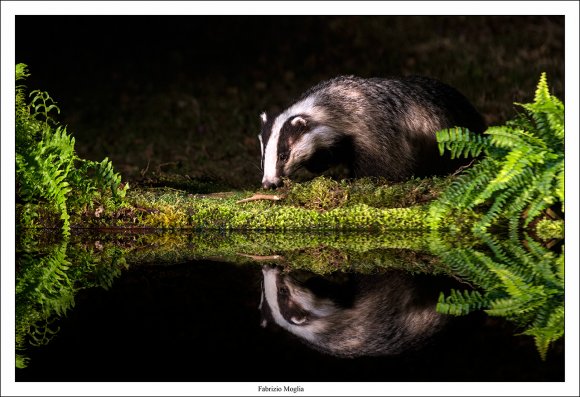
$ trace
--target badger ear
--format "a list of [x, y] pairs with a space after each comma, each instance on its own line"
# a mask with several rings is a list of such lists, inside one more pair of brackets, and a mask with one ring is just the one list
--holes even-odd
[[262, 112], [264, 113], [261, 113], [260, 117], [262, 124], [265, 124], [267, 121], [267, 116], [266, 112]]
[[307, 120], [304, 118], [300, 116], [295, 116], [290, 122], [292, 126], [297, 127], [295, 126], [300, 126], [304, 127], [307, 126]]

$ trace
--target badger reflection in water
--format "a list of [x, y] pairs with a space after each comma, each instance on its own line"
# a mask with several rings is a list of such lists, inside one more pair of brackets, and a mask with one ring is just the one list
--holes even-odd
[[319, 351], [342, 357], [391, 355], [418, 348], [444, 325], [446, 317], [435, 310], [439, 290], [432, 287], [428, 281], [401, 271], [393, 270], [376, 275], [345, 274], [337, 275], [334, 279], [324, 278], [307, 272], [297, 271], [286, 273], [277, 267], [265, 266], [261, 269], [263, 273], [262, 295], [259, 308], [262, 314], [262, 327], [273, 321]]

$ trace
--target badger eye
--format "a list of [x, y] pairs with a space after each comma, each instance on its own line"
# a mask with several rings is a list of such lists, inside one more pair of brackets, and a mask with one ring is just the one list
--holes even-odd
[[278, 159], [281, 161], [285, 161], [287, 160], [289, 156], [288, 152], [283, 152], [279, 154]]
[[288, 296], [289, 294], [289, 289], [284, 285], [280, 286], [279, 285], [278, 291], [281, 296]]

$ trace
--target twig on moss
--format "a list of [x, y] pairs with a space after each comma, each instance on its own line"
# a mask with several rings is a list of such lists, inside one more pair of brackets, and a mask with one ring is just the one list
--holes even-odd
[[253, 259], [253, 260], [258, 261], [263, 261], [280, 260], [284, 258], [280, 255], [266, 255], [268, 256], [260, 255], [252, 255], [240, 253], [237, 253], [238, 255]]
[[285, 196], [281, 195], [272, 195], [260, 194], [256, 193], [251, 197], [244, 199], [239, 200], [235, 203], [238, 204], [252, 201], [263, 200], [279, 201], [285, 198]]

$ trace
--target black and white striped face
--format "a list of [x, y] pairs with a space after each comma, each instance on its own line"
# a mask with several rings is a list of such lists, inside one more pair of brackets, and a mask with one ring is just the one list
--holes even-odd
[[289, 177], [309, 160], [324, 141], [324, 137], [327, 133], [327, 128], [319, 122], [323, 114], [321, 109], [315, 106], [315, 98], [309, 97], [296, 103], [273, 119], [269, 117], [263, 112], [261, 116], [262, 130], [258, 137], [261, 145], [263, 174], [262, 185], [265, 189], [275, 188], [281, 186], [283, 177]]
[[309, 131], [310, 127], [308, 117], [304, 115], [294, 115], [286, 119], [281, 119], [282, 114], [272, 121], [268, 120], [266, 114], [262, 114], [262, 131], [258, 138], [261, 144], [263, 177], [262, 184], [265, 189], [269, 189], [278, 187], [282, 185], [282, 177], [291, 176], [294, 171], [299, 167], [301, 162], [307, 159], [308, 155], [308, 150], [296, 146], [303, 136]]
[[290, 277], [282, 274], [279, 268], [266, 265], [262, 267], [263, 278], [261, 299], [259, 308], [264, 316], [261, 324], [264, 328], [269, 320], [273, 320], [277, 325], [313, 343], [317, 338], [317, 334], [323, 328], [324, 318], [334, 313], [338, 309], [330, 299], [318, 297], [306, 287], [300, 285]]

